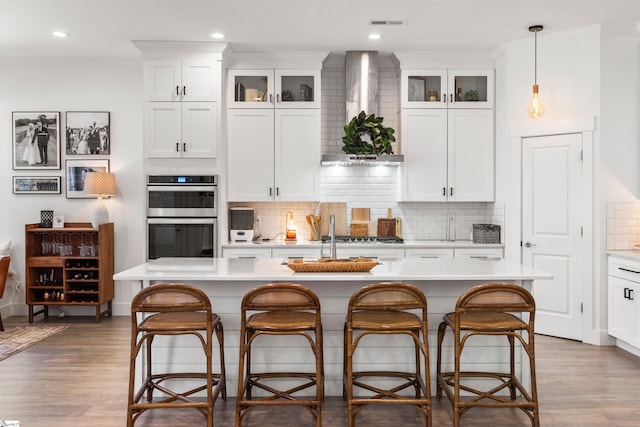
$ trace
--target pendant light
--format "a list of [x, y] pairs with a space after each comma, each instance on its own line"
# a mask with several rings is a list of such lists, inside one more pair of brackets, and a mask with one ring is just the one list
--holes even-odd
[[544, 106], [539, 99], [539, 94], [538, 96], [539, 88], [537, 82], [537, 33], [543, 30], [543, 25], [535, 25], [529, 27], [529, 31], [534, 33], [535, 40], [534, 61], [534, 75], [533, 96], [531, 101], [527, 108], [527, 112], [530, 118], [538, 118], [542, 117], [545, 111], [545, 107]]

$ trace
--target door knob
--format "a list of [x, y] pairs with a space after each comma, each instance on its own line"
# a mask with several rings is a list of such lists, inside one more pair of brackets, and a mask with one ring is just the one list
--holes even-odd
[[535, 245], [529, 241], [526, 241], [524, 244], [525, 247], [529, 248], [531, 247]]

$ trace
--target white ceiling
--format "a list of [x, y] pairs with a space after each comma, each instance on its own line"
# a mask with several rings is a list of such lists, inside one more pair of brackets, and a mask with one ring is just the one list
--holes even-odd
[[[377, 50], [382, 52], [419, 51], [491, 52], [503, 43], [532, 37], [527, 28], [537, 23], [546, 26], [541, 36], [600, 23], [610, 32], [637, 33], [636, 25], [640, 19], [640, 0], [0, 0], [0, 57], [131, 57], [141, 55], [130, 40], [173, 41], [211, 41], [208, 35], [215, 31], [223, 32], [234, 51], [316, 51]], [[370, 20], [402, 20], [406, 22], [403, 26], [371, 27]], [[67, 39], [56, 39], [50, 35], [55, 29], [70, 33]], [[370, 32], [379, 32], [383, 37], [375, 42], [366, 38]]]

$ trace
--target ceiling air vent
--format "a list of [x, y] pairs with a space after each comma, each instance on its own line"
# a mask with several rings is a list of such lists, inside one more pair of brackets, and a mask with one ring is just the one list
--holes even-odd
[[382, 26], [397, 26], [404, 25], [405, 21], [401, 20], [371, 20], [369, 25]]

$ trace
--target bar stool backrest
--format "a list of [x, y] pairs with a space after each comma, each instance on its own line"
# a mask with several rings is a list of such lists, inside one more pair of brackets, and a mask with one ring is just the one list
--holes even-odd
[[136, 295], [132, 301], [131, 307], [132, 313], [187, 312], [203, 311], [209, 313], [212, 311], [211, 303], [209, 299], [203, 291], [193, 286], [177, 283], [166, 283], [153, 285], [145, 288]]
[[278, 283], [259, 286], [245, 294], [242, 303], [242, 310], [244, 314], [247, 311], [318, 311], [320, 308], [320, 302], [316, 294], [305, 287], [297, 284], [287, 283]]
[[456, 313], [488, 312], [519, 313], [528, 312], [532, 321], [535, 311], [535, 302], [534, 298], [529, 291], [522, 287], [511, 283], [486, 283], [473, 287], [462, 294], [459, 298], [456, 304]]
[[411, 285], [399, 282], [383, 282], [365, 286], [361, 288], [352, 295], [349, 302], [348, 318], [351, 318], [353, 312], [362, 311], [392, 311], [418, 309], [422, 309], [426, 311], [427, 305], [426, 297], [419, 289]]

